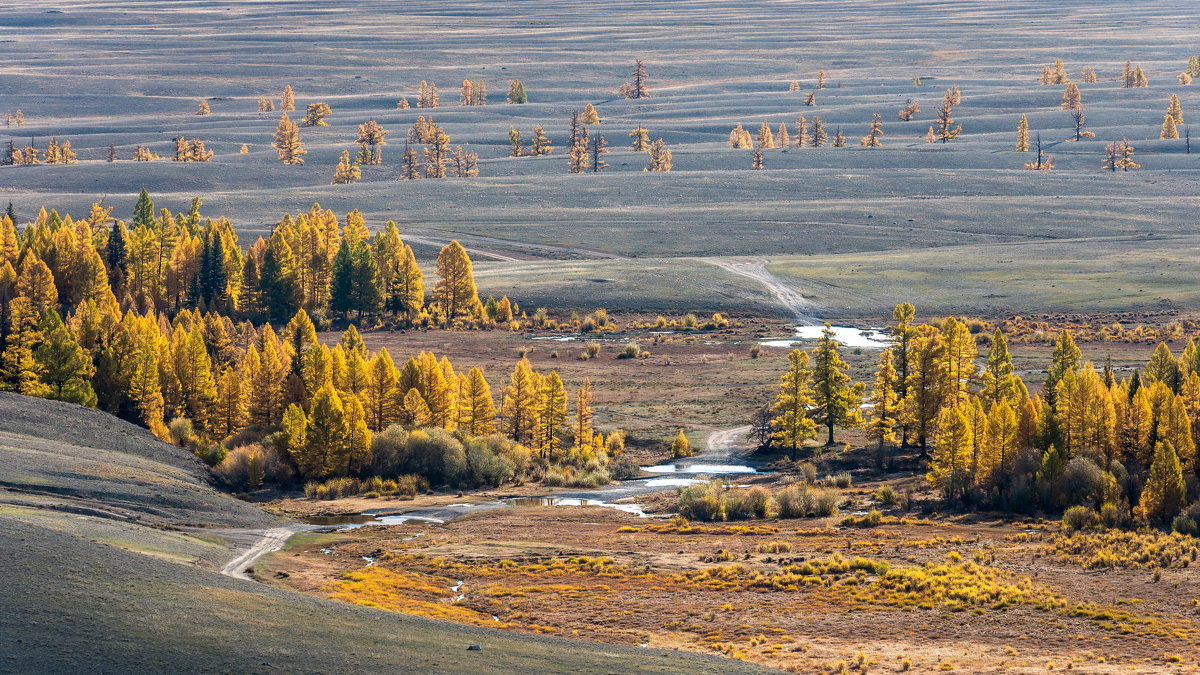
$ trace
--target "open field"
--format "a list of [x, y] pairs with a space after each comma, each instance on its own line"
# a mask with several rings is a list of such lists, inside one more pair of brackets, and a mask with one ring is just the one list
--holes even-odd
[[[80, 156], [79, 165], [0, 168], [0, 200], [10, 199], [23, 219], [45, 203], [79, 215], [100, 196], [126, 215], [139, 188], [147, 186], [161, 205], [181, 210], [192, 195], [203, 196], [207, 215], [229, 215], [248, 237], [265, 231], [284, 213], [305, 210], [314, 200], [340, 213], [361, 208], [372, 227], [394, 218], [426, 258], [435, 246], [457, 236], [479, 253], [481, 278], [485, 292], [527, 292], [530, 306], [773, 311], [768, 297], [753, 282], [693, 261], [699, 255], [770, 257], [799, 289], [814, 292], [821, 317], [869, 313], [905, 292], [948, 312], [957, 296], [965, 307], [1001, 312], [1007, 307], [1143, 308], [1159, 300], [1190, 303], [1192, 290], [1164, 284], [1134, 293], [1143, 264], [1115, 265], [1103, 296], [982, 289], [977, 281], [1007, 279], [1000, 269], [978, 280], [943, 262], [997, 244], [1004, 259], [1090, 261], [1140, 250], [1148, 255], [1195, 249], [1196, 160], [1181, 141], [1157, 140], [1168, 94], [1180, 94], [1186, 119], [1197, 112], [1197, 90], [1174, 80], [1194, 48], [1195, 9], [1185, 1], [951, 3], [697, 2], [548, 3], [444, 5], [423, 2], [297, 3], [280, 0], [256, 4], [151, 2], [112, 7], [69, 1], [52, 10], [14, 6], [0, 10], [11, 57], [0, 73], [6, 109], [23, 109], [29, 121], [13, 137], [69, 137]], [[427, 113], [481, 160], [479, 179], [405, 182], [396, 179], [404, 130]], [[766, 151], [766, 170], [751, 171], [749, 150], [729, 150], [725, 141], [733, 125], [792, 124], [799, 113], [846, 132], [849, 146]], [[270, 144], [278, 113], [254, 113], [260, 95], [277, 96], [286, 82], [295, 86], [298, 106], [321, 99], [333, 107], [330, 126], [302, 129], [309, 153], [300, 168], [280, 165]], [[603, 175], [568, 175], [562, 143], [570, 111], [596, 103], [611, 150]], [[373, 118], [392, 131], [382, 167], [366, 167], [357, 185], [327, 185], [337, 154], [352, 147], [355, 125]], [[1069, 143], [1070, 114], [1060, 108], [1062, 87], [1037, 85], [1039, 68], [1061, 56], [1074, 79], [1085, 64], [1098, 69], [1100, 82], [1081, 85], [1093, 140]], [[166, 157], [178, 134], [201, 138], [218, 154], [210, 164], [127, 161], [134, 145], [145, 144]], [[945, 86], [961, 86], [964, 98], [954, 115], [965, 131], [950, 145], [922, 141]], [[1017, 119], [1024, 112], [1055, 158], [1054, 172], [1022, 171], [1030, 155], [1012, 151]], [[645, 174], [645, 156], [622, 148], [637, 125], [674, 150], [673, 172]], [[527, 135], [542, 123], [558, 149], [548, 157], [507, 158], [509, 125]], [[1104, 142], [1123, 137], [1136, 144], [1141, 170], [1113, 175], [1099, 171]], [[613, 94], [637, 57], [648, 62], [652, 99], [622, 100]], [[396, 110], [423, 78], [442, 86], [442, 108]], [[487, 80], [491, 106], [457, 106], [457, 83], [466, 78]], [[884, 115], [884, 148], [860, 148], [856, 142], [876, 110]], [[1117, 80], [1125, 59], [1145, 67], [1150, 87], [1125, 90]], [[509, 78], [521, 78], [531, 96], [528, 105], [502, 104]], [[894, 266], [916, 277], [884, 288], [871, 272]], [[898, 122], [894, 113], [910, 97], [923, 107], [915, 122]], [[813, 108], [802, 105], [820, 68], [829, 74]], [[212, 105], [210, 116], [192, 115], [201, 97]], [[102, 161], [111, 143], [124, 161]], [[1159, 249], [1139, 238], [1167, 238]]]
[[[352, 603], [524, 632], [576, 636], [618, 644], [641, 644], [716, 653], [797, 672], [837, 672], [839, 660], [850, 665], [867, 660], [870, 672], [916, 671], [1010, 672], [1031, 673], [1070, 668], [1090, 672], [1185, 672], [1198, 664], [1196, 607], [1184, 589], [1197, 582], [1195, 567], [1186, 565], [1195, 541], [1184, 545], [1182, 567], [1164, 570], [1156, 583], [1147, 568], [1085, 570], [1084, 559], [1055, 553], [1070, 540], [1035, 522], [912, 517], [873, 528], [838, 527], [841, 518], [674, 525], [660, 519], [641, 519], [604, 507], [503, 507], [440, 524], [416, 523], [294, 539], [289, 547], [258, 565], [259, 577], [272, 583]], [[847, 511], [878, 505], [870, 496], [874, 483], [845, 492]], [[946, 582], [905, 588], [900, 578], [915, 583], [923, 572]], [[920, 486], [919, 480], [893, 478], [891, 484]], [[667, 498], [654, 503], [670, 511], [675, 505]]]

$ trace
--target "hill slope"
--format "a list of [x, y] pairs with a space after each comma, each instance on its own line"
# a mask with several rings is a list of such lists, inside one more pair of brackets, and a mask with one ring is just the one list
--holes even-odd
[[[738, 662], [698, 655], [575, 642], [446, 623], [333, 602], [220, 575], [216, 570], [235, 556], [224, 537], [257, 532], [273, 522], [273, 516], [213, 489], [203, 466], [186, 452], [161, 442], [136, 427], [99, 412], [56, 402], [0, 393], [0, 578], [5, 586], [0, 621], [0, 672], [237, 672], [241, 673], [410, 672], [726, 672], [751, 668]], [[481, 645], [483, 651], [467, 651], [467, 645]]]

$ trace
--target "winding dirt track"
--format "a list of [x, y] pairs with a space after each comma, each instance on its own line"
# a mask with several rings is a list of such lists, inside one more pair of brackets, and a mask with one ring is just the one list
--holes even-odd
[[820, 320], [813, 314], [815, 307], [813, 303], [775, 277], [766, 267], [767, 259], [752, 259], [732, 260], [716, 258], [699, 258], [699, 260], [722, 268], [735, 274], [758, 281], [771, 292], [782, 306], [794, 315], [801, 324], [818, 325]]
[[223, 566], [219, 573], [227, 576], [247, 580], [252, 579], [245, 573], [256, 561], [264, 555], [283, 546], [293, 533], [302, 528], [293, 526], [287, 526], [263, 530], [242, 530], [237, 533], [244, 535], [258, 534], [260, 537], [250, 548], [243, 551]]

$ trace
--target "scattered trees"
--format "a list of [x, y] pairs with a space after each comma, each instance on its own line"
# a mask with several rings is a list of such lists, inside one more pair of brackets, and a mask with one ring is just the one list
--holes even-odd
[[1029, 151], [1029, 125], [1026, 113], [1022, 114], [1019, 121], [1017, 131], [1017, 138], [1015, 150], [1019, 152], [1025, 152]]
[[635, 67], [630, 81], [623, 84], [620, 88], [618, 93], [624, 98], [631, 99], [640, 99], [650, 97], [647, 84], [647, 77], [645, 65], [641, 59], [635, 60]]
[[523, 84], [520, 80], [512, 80], [506, 98], [507, 103], [512, 104], [524, 104], [528, 102], [528, 97]]
[[361, 179], [361, 168], [356, 164], [351, 162], [348, 149], [342, 152], [342, 153], [333, 175], [332, 184], [336, 185], [343, 184], [351, 184], [356, 182]]
[[962, 130], [962, 125], [953, 126], [955, 122], [953, 118], [953, 107], [961, 101], [961, 95], [956, 87], [946, 90], [942, 104], [937, 110], [936, 125], [936, 138], [944, 144], [956, 138]]
[[1114, 141], [1105, 146], [1105, 158], [1101, 167], [1112, 172], [1133, 170], [1142, 166], [1134, 161], [1134, 148], [1126, 137], [1120, 141]]
[[860, 139], [860, 145], [864, 147], [881, 147], [882, 143], [879, 139], [883, 136], [881, 117], [880, 113], [876, 112], [870, 125], [867, 135]]
[[302, 124], [307, 127], [322, 126], [330, 126], [325, 120], [332, 112], [331, 108], [327, 103], [321, 102], [315, 102], [308, 105], [306, 109], [306, 114]]
[[298, 125], [289, 118], [286, 112], [282, 115], [276, 130], [272, 146], [276, 149], [281, 162], [288, 165], [297, 165], [305, 163], [301, 155], [307, 154], [300, 136]]
[[359, 164], [378, 165], [382, 163], [382, 152], [381, 147], [386, 144], [385, 138], [389, 132], [373, 119], [359, 125], [356, 143], [361, 146], [360, 159]]
[[651, 144], [648, 152], [649, 156], [649, 164], [646, 170], [653, 172], [667, 172], [671, 171], [673, 164], [672, 152], [665, 145], [663, 139], [659, 138]]
[[898, 118], [902, 121], [910, 121], [916, 118], [914, 117], [921, 112], [918, 104], [910, 98], [906, 100], [905, 104], [898, 112]]

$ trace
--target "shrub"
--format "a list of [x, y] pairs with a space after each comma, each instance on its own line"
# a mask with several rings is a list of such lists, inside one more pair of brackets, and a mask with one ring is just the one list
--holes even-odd
[[727, 492], [723, 500], [725, 508], [726, 518], [730, 520], [763, 519], [770, 517], [777, 509], [775, 501], [769, 491], [759, 485], [743, 492], [733, 491]]
[[1196, 536], [1200, 536], [1200, 523], [1195, 519], [1187, 515], [1181, 514], [1173, 518], [1172, 527], [1172, 531], [1185, 535]]
[[1083, 506], [1072, 506], [1065, 511], [1062, 517], [1062, 526], [1066, 531], [1071, 532], [1088, 529], [1093, 529], [1099, 525], [1100, 520], [1098, 515], [1093, 509]]
[[881, 504], [890, 507], [895, 505], [898, 500], [894, 489], [890, 486], [883, 486], [874, 492], [874, 498]]
[[749, 355], [751, 359], [758, 359], [761, 353], [761, 347], [757, 345], [750, 348]]
[[770, 553], [774, 554], [783, 553], [790, 553], [792, 550], [792, 545], [788, 542], [784, 541], [762, 542], [757, 547], [757, 551], [760, 553]]
[[267, 478], [267, 469], [268, 461], [265, 455], [269, 452], [274, 456], [274, 451], [269, 451], [259, 444], [255, 443], [238, 447], [229, 452], [223, 460], [214, 467], [213, 472], [228, 485], [239, 490], [260, 488]]
[[190, 419], [183, 417], [173, 417], [168, 424], [168, 430], [173, 443], [177, 445], [183, 445], [188, 441], [195, 437], [193, 424]]
[[818, 488], [805, 484], [793, 484], [776, 492], [775, 497], [779, 511], [778, 515], [782, 518], [795, 518], [832, 516], [837, 514], [837, 504], [841, 497], [835, 491]]
[[627, 480], [636, 477], [640, 471], [640, 467], [627, 458], [621, 457], [609, 464], [608, 471], [612, 479], [617, 480]]
[[635, 343], [628, 343], [622, 351], [617, 354], [616, 359], [627, 359], [638, 358], [642, 354], [640, 347]]
[[692, 520], [709, 521], [722, 521], [726, 519], [723, 502], [720, 497], [716, 483], [690, 485], [680, 490], [679, 515]]
[[804, 462], [797, 467], [804, 481], [811, 484], [816, 482], [817, 472], [816, 466], [810, 462]]
[[591, 343], [587, 344], [583, 353], [583, 359], [593, 359], [597, 357], [601, 350], [601, 345], [597, 343]]
[[392, 425], [372, 436], [372, 473], [383, 476], [397, 476], [403, 473], [403, 468], [408, 459], [408, 451], [407, 446], [409, 434], [401, 425]]
[[860, 517], [850, 516], [842, 520], [841, 525], [849, 527], [875, 527], [883, 523], [883, 514], [877, 509], [872, 508], [866, 515]]

